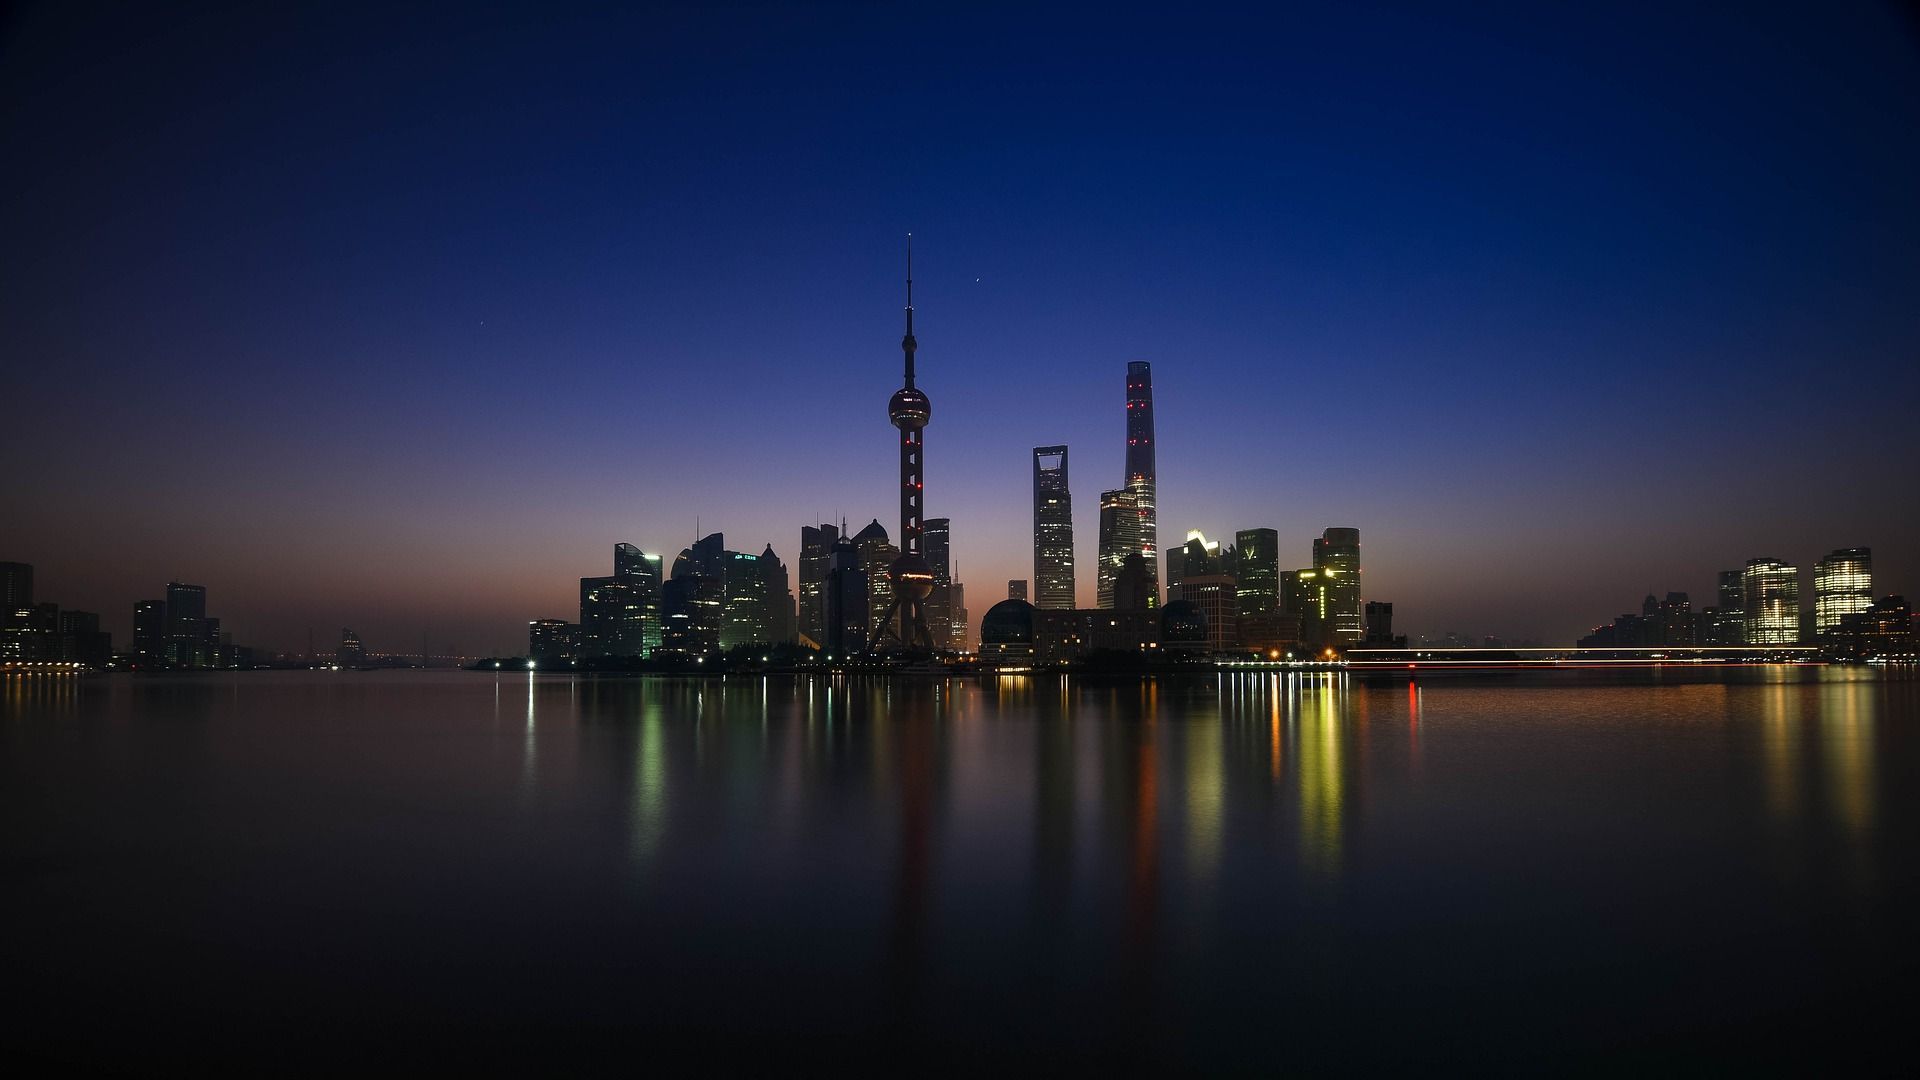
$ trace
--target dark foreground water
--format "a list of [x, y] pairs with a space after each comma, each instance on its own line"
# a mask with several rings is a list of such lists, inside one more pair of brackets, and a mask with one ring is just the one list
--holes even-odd
[[1746, 669], [1707, 681], [1492, 681], [1370, 686], [1336, 677], [1248, 675], [1178, 681], [576, 680], [458, 673], [256, 674], [0, 683], [0, 907], [8, 1056], [150, 1070], [181, 1061], [287, 1070], [456, 1065], [563, 1072], [836, 1065], [848, 1071], [1114, 1066], [1308, 1072], [1473, 1065], [1535, 1071], [1590, 1065], [1731, 1071], [1909, 1065], [1920, 973], [1920, 683], [1866, 672]]

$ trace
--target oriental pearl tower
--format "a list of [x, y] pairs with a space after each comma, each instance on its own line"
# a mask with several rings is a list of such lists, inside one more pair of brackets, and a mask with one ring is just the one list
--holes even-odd
[[889, 418], [900, 433], [900, 540], [902, 554], [888, 568], [894, 595], [880, 623], [874, 629], [869, 648], [877, 647], [888, 635], [905, 649], [932, 651], [934, 647], [925, 619], [925, 602], [934, 587], [934, 575], [921, 550], [924, 517], [923, 430], [930, 419], [930, 400], [915, 385], [915, 353], [918, 345], [913, 333], [913, 309], [911, 297], [911, 233], [908, 237], [904, 351], [904, 386], [889, 400]]

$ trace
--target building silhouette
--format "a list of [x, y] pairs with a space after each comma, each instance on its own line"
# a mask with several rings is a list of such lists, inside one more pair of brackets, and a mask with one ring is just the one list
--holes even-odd
[[1008, 583], [1008, 599], [1029, 600], [1029, 582], [1024, 579], [1010, 579]]
[[824, 649], [827, 640], [826, 585], [831, 553], [840, 536], [840, 530], [831, 524], [823, 523], [817, 526], [803, 526], [801, 533], [801, 549], [798, 564], [798, 614], [799, 634]]
[[343, 628], [335, 654], [335, 663], [342, 668], [357, 667], [365, 662], [366, 656], [364, 645], [358, 634], [349, 628]]
[[531, 662], [541, 665], [569, 662], [576, 659], [576, 649], [580, 628], [578, 624], [558, 619], [538, 619], [529, 621], [528, 640], [528, 657]]
[[1365, 628], [1364, 644], [1373, 647], [1391, 647], [1397, 644], [1392, 631], [1393, 606], [1390, 602], [1368, 601], [1364, 604]]
[[1147, 610], [1158, 606], [1153, 592], [1154, 582], [1151, 567], [1143, 553], [1136, 551], [1129, 555], [1120, 568], [1111, 585], [1109, 604], [1103, 606], [1112, 610], [1126, 611]]
[[1034, 604], [1043, 609], [1070, 609], [1074, 607], [1074, 558], [1068, 448], [1064, 445], [1037, 447], [1033, 448], [1033, 500]]
[[105, 669], [112, 661], [111, 635], [102, 630], [98, 613], [69, 609], [59, 609], [57, 616], [58, 649], [56, 659], [61, 662], [78, 664], [95, 669]]
[[765, 641], [774, 644], [791, 644], [796, 638], [796, 615], [788, 568], [778, 558], [769, 542], [758, 557], [766, 609], [765, 621], [768, 635]]
[[1840, 633], [1848, 618], [1868, 611], [1874, 605], [1871, 549], [1863, 547], [1835, 549], [1817, 563], [1815, 573], [1815, 632], [1822, 639]]
[[1152, 606], [1158, 606], [1160, 591], [1160, 558], [1157, 528], [1157, 482], [1151, 365], [1144, 361], [1132, 361], [1126, 367], [1126, 443], [1124, 488], [1134, 494], [1136, 510], [1140, 516], [1139, 535], [1140, 549], [1150, 571]]
[[863, 650], [869, 637], [871, 613], [867, 575], [862, 554], [851, 538], [842, 532], [829, 553], [829, 568], [823, 588], [823, 645], [830, 657], [838, 659], [848, 657]]
[[1702, 609], [1696, 631], [1696, 639], [1699, 644], [1710, 646], [1738, 646], [1746, 643], [1744, 620], [1744, 590], [1741, 570], [1728, 570], [1717, 573], [1716, 603]]
[[33, 565], [17, 562], [0, 562], [0, 616], [16, 616], [29, 610], [34, 606], [33, 595]]
[[132, 648], [137, 657], [148, 660], [158, 660], [164, 657], [166, 647], [167, 625], [166, 605], [164, 600], [148, 600], [135, 603]]

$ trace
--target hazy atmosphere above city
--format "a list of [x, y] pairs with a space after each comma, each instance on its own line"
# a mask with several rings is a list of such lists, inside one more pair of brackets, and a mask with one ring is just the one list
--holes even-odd
[[1716, 573], [1768, 555], [1802, 569], [1836, 547], [1871, 546], [1878, 593], [1920, 591], [1912, 418], [1920, 376], [1920, 33], [1898, 5], [1346, 5], [1281, 15], [1253, 6], [1167, 24], [1165, 7], [1100, 7], [1097, 18], [1022, 8], [706, 6], [494, 15], [475, 6], [99, 10], [79, 2], [0, 12], [0, 354], [5, 370], [0, 557], [33, 564], [38, 593], [95, 612], [124, 640], [136, 601], [193, 581], [238, 640], [284, 650], [353, 625], [371, 648], [517, 653], [534, 617], [574, 617], [582, 575], [604, 574], [617, 541], [671, 557], [705, 532], [794, 564], [803, 524], [896, 525], [897, 439], [885, 406], [900, 381], [905, 236], [912, 232], [919, 387], [927, 393], [925, 513], [951, 521], [951, 553], [975, 617], [1033, 571], [1032, 449], [1070, 446], [1077, 601], [1093, 606], [1099, 495], [1122, 484], [1127, 363], [1153, 365], [1160, 544], [1275, 528], [1283, 567], [1303, 566], [1327, 527], [1361, 530], [1367, 597], [1393, 601], [1399, 631], [1570, 641], [1655, 592], [1712, 597]]

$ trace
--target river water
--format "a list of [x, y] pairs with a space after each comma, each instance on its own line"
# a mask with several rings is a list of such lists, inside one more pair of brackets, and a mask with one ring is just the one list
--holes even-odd
[[586, 1072], [699, 1067], [929, 1071], [1090, 1067], [1323, 1072], [1446, 1067], [1533, 1071], [1579, 1067], [1782, 1071], [1869, 1063], [1906, 1042], [1920, 966], [1920, 681], [1861, 669], [1754, 668], [1663, 676], [1558, 675], [1370, 685], [1338, 675], [1247, 674], [1167, 680], [591, 679], [447, 672], [285, 673], [7, 680], [0, 687], [0, 869], [10, 1052], [25, 1059], [90, 1066], [243, 1065], [292, 1071], [448, 1065]]

